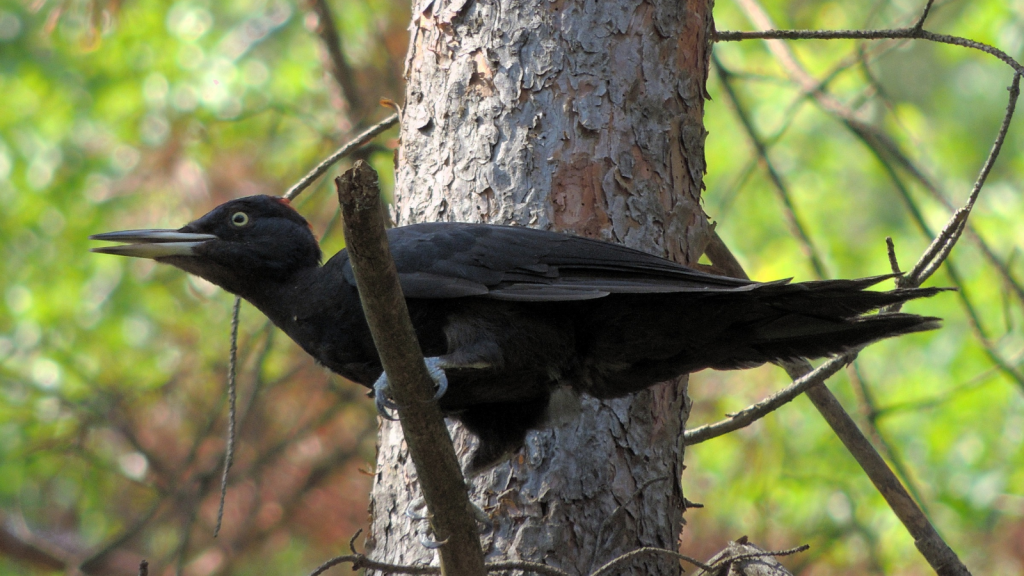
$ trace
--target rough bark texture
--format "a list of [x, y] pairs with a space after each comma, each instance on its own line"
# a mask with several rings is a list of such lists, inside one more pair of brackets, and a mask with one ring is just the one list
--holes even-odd
[[[699, 204], [704, 164], [703, 103], [711, 25], [710, 0], [589, 1], [461, 0], [417, 0], [413, 8], [412, 38], [407, 64], [408, 89], [395, 184], [398, 224], [428, 221], [489, 222], [547, 228], [617, 242], [692, 264], [702, 254], [710, 228]], [[603, 402], [585, 397], [579, 416], [551, 430], [529, 434], [526, 448], [510, 461], [472, 480], [471, 498], [493, 512], [495, 529], [484, 537], [489, 560], [518, 559], [540, 561], [580, 575], [623, 552], [645, 545], [675, 550], [682, 523], [682, 434], [689, 408], [684, 379], [625, 399]], [[422, 526], [402, 515], [408, 503], [419, 494], [398, 425], [386, 422], [381, 431], [376, 481], [370, 509], [373, 515], [372, 556], [389, 562], [436, 562], [433, 552], [415, 543]], [[675, 562], [653, 560], [633, 566], [636, 574], [678, 574]], [[457, 450], [464, 456], [472, 439], [452, 425]]]

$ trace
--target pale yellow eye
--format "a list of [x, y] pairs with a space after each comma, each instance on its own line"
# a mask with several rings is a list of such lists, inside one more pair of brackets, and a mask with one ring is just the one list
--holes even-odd
[[231, 217], [231, 221], [235, 226], [242, 227], [249, 223], [249, 217], [246, 213], [242, 212], [235, 212]]

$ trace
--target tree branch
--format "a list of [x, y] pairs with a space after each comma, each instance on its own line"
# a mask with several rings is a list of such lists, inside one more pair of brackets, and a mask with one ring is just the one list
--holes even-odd
[[[748, 425], [799, 395], [804, 390], [812, 402], [862, 468], [915, 540], [915, 545], [939, 576], [952, 575], [962, 576], [971, 574], [955, 554], [943, 540], [902, 484], [864, 435], [828, 388], [822, 384], [826, 378], [854, 360], [859, 349], [830, 360], [813, 370], [807, 361], [780, 363], [795, 381], [790, 386], [769, 398], [740, 412], [721, 422], [688, 431], [684, 437], [685, 444], [697, 443]], [[954, 219], [946, 228], [958, 225]]]
[[723, 42], [760, 39], [801, 40], [828, 40], [845, 39], [862, 40], [885, 39], [918, 39], [968, 48], [981, 51], [998, 58], [1019, 73], [1024, 74], [1024, 66], [1006, 53], [992, 46], [965, 38], [949, 35], [932, 33], [915, 27], [910, 28], [865, 30], [771, 30], [742, 32], [738, 31], [717, 31], [714, 41]]
[[339, 148], [315, 167], [286, 192], [283, 197], [289, 200], [294, 199], [339, 160], [356, 149], [364, 145], [377, 136], [398, 123], [399, 115], [396, 113], [386, 118], [377, 124], [369, 128]]
[[[951, 206], [947, 200], [887, 135], [855, 118], [847, 108], [824, 90], [823, 86], [803, 69], [787, 46], [780, 41], [768, 39], [769, 48], [789, 75], [824, 109], [835, 116], [872, 151], [892, 180], [915, 222], [924, 234], [935, 239], [922, 257], [914, 271], [901, 280], [901, 286], [918, 285], [937, 270], [942, 263], [946, 262], [948, 274], [956, 287], [972, 331], [993, 363], [1024, 390], [1024, 374], [1005, 359], [988, 338], [973, 304], [969, 299], [957, 269], [947, 259], [955, 243], [948, 242], [953, 237], [957, 237], [970, 228], [967, 218], [978, 193], [997, 157], [1012, 118], [1019, 93], [1019, 74], [1015, 74], [1010, 90], [1010, 100], [998, 135], [975, 184], [967, 204], [954, 212], [949, 223], [937, 237], [929, 227], [888, 157], [892, 156], [942, 202]], [[977, 232], [970, 232], [987, 258], [1019, 296], [1024, 298], [1024, 291]], [[767, 30], [773, 27], [771, 19], [756, 0], [738, 0], [754, 25]], [[918, 30], [918, 26], [898, 30]], [[921, 264], [927, 260], [931, 264]]]
[[376, 173], [364, 161], [357, 161], [353, 168], [335, 180], [343, 213], [348, 254], [356, 280], [361, 302], [386, 374], [389, 378], [391, 394], [397, 404], [404, 436], [416, 469], [435, 533], [445, 544], [440, 547], [442, 573], [463, 576], [482, 576], [485, 572], [476, 523], [470, 513], [468, 493], [449, 434], [433, 395], [434, 383], [428, 374], [392, 260], [385, 231]]
[[[807, 550], [810, 546], [804, 545], [786, 550], [772, 551], [760, 550], [741, 539], [741, 543], [731, 543], [728, 549], [714, 558], [708, 564], [674, 551], [652, 547], [642, 547], [620, 555], [589, 574], [589, 576], [601, 576], [612, 573], [613, 569], [638, 557], [647, 556], [662, 556], [685, 561], [701, 569], [701, 574], [719, 574], [721, 569], [751, 559], [793, 555]], [[387, 563], [373, 560], [358, 552], [353, 548], [351, 554], [335, 557], [318, 566], [309, 576], [320, 576], [332, 567], [346, 563], [352, 563], [352, 570], [366, 569], [379, 571], [388, 574], [425, 575], [442, 574], [441, 568], [433, 566]], [[515, 570], [548, 576], [569, 576], [568, 572], [555, 567], [528, 561], [489, 562], [484, 567], [488, 574]], [[743, 552], [744, 549], [753, 549], [755, 552]]]
[[759, 402], [730, 415], [725, 420], [687, 430], [684, 435], [684, 444], [688, 446], [698, 444], [748, 426], [788, 403], [814, 386], [818, 385], [854, 360], [856, 353], [849, 353], [844, 355], [830, 359], [814, 370], [799, 376], [787, 387]]
[[[809, 398], [865, 472], [912, 536], [918, 549], [939, 575], [969, 575], [967, 568], [943, 540], [909, 493], [827, 387], [814, 385], [824, 380], [827, 375], [816, 382], [808, 383], [806, 392]], [[1019, 93], [1019, 73], [1011, 87], [1011, 101], [1001, 130], [964, 208], [955, 213], [937, 238], [945, 238], [942, 250], [928, 249], [907, 277], [919, 279], [924, 271], [940, 264], [948, 255], [959, 236], [957, 230], [962, 228], [1000, 148]], [[758, 413], [771, 412], [770, 401], [784, 393], [788, 399], [777, 403], [780, 405], [795, 397], [796, 383], [766, 401], [747, 409], [743, 416], [735, 415], [729, 420], [695, 430], [687, 433], [686, 442], [692, 443], [699, 438], [706, 439], [712, 434], [718, 434], [741, 420], [748, 423], [758, 419]], [[855, 351], [841, 357], [832, 359], [813, 371], [807, 361], [781, 363], [791, 377], [799, 381], [828, 368], [834, 372], [857, 356]], [[915, 287], [920, 284], [903, 281], [901, 287]]]

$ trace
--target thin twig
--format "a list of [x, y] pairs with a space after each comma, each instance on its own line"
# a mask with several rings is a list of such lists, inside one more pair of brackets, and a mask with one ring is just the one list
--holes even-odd
[[812, 387], [823, 382], [841, 369], [855, 358], [856, 352], [849, 352], [843, 355], [830, 359], [811, 372], [799, 377], [788, 386], [765, 399], [733, 414], [721, 421], [687, 430], [684, 435], [684, 444], [688, 446], [700, 443], [736, 430], [746, 427], [794, 399]]
[[696, 559], [679, 553], [675, 551], [652, 547], [644, 547], [623, 554], [603, 565], [597, 570], [591, 573], [590, 576], [602, 576], [606, 574], [611, 574], [613, 569], [620, 565], [630, 561], [637, 557], [649, 555], [669, 557], [678, 560], [682, 560], [694, 565], [705, 570], [710, 570], [711, 566], [705, 564]]
[[399, 114], [393, 114], [377, 124], [369, 128], [342, 146], [315, 167], [287, 191], [283, 197], [291, 201], [321, 176], [336, 162], [356, 149], [364, 145], [377, 136], [398, 123]]
[[909, 275], [908, 281], [912, 284], [920, 285], [931, 275], [944, 260], [961, 235], [982, 188], [998, 157], [1011, 123], [1020, 93], [1021, 73], [1016, 73], [1008, 90], [1010, 95], [1006, 110], [998, 134], [982, 167], [966, 203], [954, 213], [936, 241], [947, 236], [942, 245], [942, 249], [931, 259], [922, 257]]
[[[809, 549], [809, 545], [803, 545], [789, 549], [777, 551], [769, 551], [761, 550], [747, 541], [747, 536], [743, 537], [734, 542], [730, 542], [727, 548], [714, 556], [709, 562], [709, 566], [701, 568], [700, 574], [707, 576], [726, 576], [726, 569], [728, 574], [749, 573], [743, 570], [731, 570], [734, 564], [760, 558], [772, 557], [771, 558], [788, 556], [803, 552]], [[740, 550], [752, 548], [758, 551], [735, 553]], [[757, 570], [750, 572], [759, 574], [763, 573]]]
[[236, 425], [236, 411], [237, 389], [236, 384], [237, 362], [237, 348], [238, 332], [241, 298], [236, 296], [234, 300], [231, 327], [231, 340], [228, 371], [227, 390], [229, 403], [227, 435], [224, 464], [220, 487], [220, 497], [216, 522], [212, 537], [216, 538], [219, 534], [222, 524], [228, 481], [228, 475], [233, 462]]
[[380, 562], [370, 559], [361, 554], [353, 554], [335, 557], [318, 566], [309, 576], [319, 576], [334, 566], [351, 562], [353, 570], [366, 569], [379, 571], [389, 574], [409, 574], [413, 575], [430, 574], [441, 574], [440, 567], [421, 565], [403, 565]]
[[[811, 95], [817, 104], [843, 122], [876, 156], [893, 180], [912, 214], [920, 224], [925, 220], [913, 204], [908, 191], [901, 183], [886, 159], [890, 156], [924, 186], [929, 193], [953, 211], [952, 203], [910, 158], [893, 139], [879, 129], [856, 118], [850, 109], [825, 90], [825, 85], [836, 72], [835, 70], [821, 83], [805, 70], [785, 43], [777, 40], [766, 40], [767, 44], [782, 66], [807, 95]], [[1024, 304], [1024, 287], [1018, 282], [980, 234], [968, 222], [966, 231], [989, 262], [1014, 291], [1020, 301]], [[766, 30], [774, 27], [769, 16], [755, 0], [738, 0], [755, 26]], [[835, 69], [843, 68], [843, 63]], [[929, 232], [929, 238], [934, 236]]]
[[922, 30], [925, 22], [933, 6], [934, 0], [928, 0], [925, 6], [919, 19], [915, 24], [913, 28], [917, 30]]
[[[862, 140], [877, 157], [895, 185], [917, 225], [927, 236], [936, 238], [918, 263], [923, 268], [917, 268], [901, 281], [900, 286], [917, 285], [935, 271], [948, 257], [955, 243], [948, 242], [953, 237], [959, 238], [968, 223], [967, 218], [969, 211], [962, 208], [954, 213], [949, 222], [937, 237], [931, 231], [898, 174], [885, 157], [890, 153], [943, 202], [949, 205], [947, 200], [887, 135], [858, 120], [840, 103], [822, 90], [817, 89], [818, 84], [800, 65], [787, 46], [779, 41], [768, 41], [770, 48], [790, 74], [808, 91], [812, 90], [816, 101], [825, 109], [839, 117], [850, 130]], [[952, 262], [947, 262], [947, 269], [967, 314], [972, 329], [992, 361], [1008, 376], [1024, 389], [1024, 374], [1005, 361], [986, 336], [973, 305], [967, 297], [965, 288]], [[975, 199], [997, 156], [1012, 117], [1018, 93], [1019, 74], [1015, 74], [1014, 82], [1010, 89], [1010, 98], [1000, 131], [970, 196]], [[1024, 291], [979, 235], [973, 232], [972, 237], [976, 240], [982, 251], [1024, 302]], [[740, 0], [755, 26], [769, 29], [773, 26], [767, 14], [755, 0]], [[969, 200], [968, 205], [973, 206], [973, 200]]]
[[832, 40], [841, 39], [864, 40], [893, 39], [917, 39], [969, 48], [987, 53], [1001, 60], [1019, 73], [1024, 74], [1024, 66], [1003, 51], [986, 44], [961, 37], [943, 34], [938, 34], [912, 28], [865, 30], [787, 30], [741, 31], [718, 31], [713, 39], [717, 42], [726, 42], [758, 39], [765, 40], [775, 39], [784, 40]]
[[[373, 560], [362, 554], [355, 553], [331, 559], [317, 567], [309, 576], [319, 576], [332, 567], [345, 563], [352, 563], [352, 570], [366, 569], [378, 571], [388, 574], [407, 574], [412, 575], [441, 574], [441, 567], [422, 565], [407, 565], [387, 563]], [[516, 570], [548, 576], [570, 576], [569, 573], [558, 568], [534, 562], [524, 561], [493, 562], [485, 564], [486, 573], [506, 572]]]

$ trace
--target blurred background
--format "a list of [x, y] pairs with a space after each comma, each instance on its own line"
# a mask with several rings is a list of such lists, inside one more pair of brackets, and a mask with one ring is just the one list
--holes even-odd
[[[362, 389], [325, 372], [247, 304], [242, 307], [239, 346], [239, 433], [222, 534], [213, 540], [222, 459], [232, 296], [172, 268], [89, 253], [88, 234], [130, 228], [177, 227], [229, 198], [258, 193], [281, 194], [334, 148], [391, 111], [376, 105], [382, 96], [401, 102], [409, 7], [384, 0], [275, 1], [0, 0], [0, 574], [58, 574], [79, 563], [88, 574], [134, 574], [145, 557], [155, 574], [302, 574], [348, 548], [348, 539], [367, 522], [366, 504], [374, 458], [375, 414]], [[980, 52], [917, 41], [806, 41], [772, 45], [752, 41], [717, 44], [709, 82], [706, 210], [753, 279], [849, 277], [887, 273], [885, 237], [892, 236], [901, 266], [908, 270], [971, 188], [1005, 113], [1011, 68]], [[1024, 385], [1021, 272], [1023, 132], [1018, 118], [970, 221], [972, 227], [931, 283], [960, 289], [911, 306], [909, 311], [945, 317], [944, 330], [876, 344], [830, 385], [919, 499], [944, 537], [978, 575], [1024, 573]], [[744, 534], [765, 547], [812, 546], [786, 563], [799, 574], [929, 574], [906, 532], [806, 399], [800, 399], [747, 429], [689, 448], [683, 486], [687, 497], [707, 507], [688, 511], [681, 552], [703, 558]], [[715, 12], [718, 30], [777, 28], [892, 28], [914, 24], [924, 3], [901, 0], [867, 2], [718, 0]], [[926, 28], [989, 43], [1018, 58], [1024, 48], [1024, 1], [936, 1]], [[789, 383], [782, 370], [771, 366], [738, 373], [701, 373], [691, 377], [692, 427], [720, 419]], [[331, 255], [343, 246], [333, 192], [326, 178], [295, 201]], [[350, 85], [341, 88], [325, 68], [323, 5], [332, 9]], [[390, 188], [394, 129], [362, 151]]]

